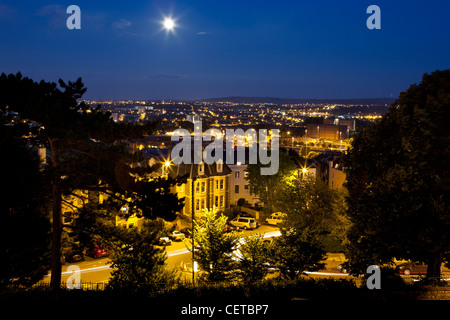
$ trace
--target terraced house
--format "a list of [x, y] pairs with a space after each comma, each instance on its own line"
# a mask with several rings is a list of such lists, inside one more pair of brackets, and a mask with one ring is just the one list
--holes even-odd
[[219, 210], [223, 210], [230, 206], [230, 184], [231, 170], [226, 164], [220, 163], [207, 164], [203, 163], [199, 164], [181, 164], [177, 165], [173, 164], [169, 166], [168, 171], [171, 176], [187, 176], [187, 182], [179, 186], [175, 186], [174, 192], [181, 198], [185, 198], [185, 206], [180, 213], [186, 216], [192, 216], [192, 212], [199, 215], [205, 209], [217, 208]]

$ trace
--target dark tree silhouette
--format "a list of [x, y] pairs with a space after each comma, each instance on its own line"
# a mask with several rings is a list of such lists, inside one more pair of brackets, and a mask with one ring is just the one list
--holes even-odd
[[131, 153], [127, 147], [126, 141], [140, 138], [155, 131], [156, 122], [138, 123], [115, 123], [108, 112], [104, 113], [99, 106], [94, 108], [78, 101], [86, 91], [80, 77], [75, 82], [59, 80], [59, 86], [53, 82], [36, 82], [19, 74], [0, 75], [0, 109], [17, 112], [21, 119], [31, 120], [38, 124], [40, 138], [47, 141], [51, 151], [51, 162], [45, 173], [50, 177], [52, 205], [52, 255], [51, 288], [59, 288], [61, 280], [61, 265], [62, 197], [77, 189], [106, 192], [112, 201], [116, 201], [117, 208], [126, 203], [131, 209], [128, 214], [137, 212], [150, 218], [168, 215], [168, 219], [174, 219], [174, 213], [181, 205], [177, 197], [168, 191], [174, 180], [144, 181], [139, 183], [140, 188], [136, 190], [136, 179], [130, 178], [131, 163], [143, 160], [142, 154]]
[[0, 244], [0, 287], [4, 288], [12, 284], [21, 285], [31, 285], [41, 279], [48, 271], [49, 265], [51, 233], [47, 206], [49, 202], [45, 188], [44, 177], [40, 169], [39, 160], [25, 144], [25, 142], [16, 137], [18, 128], [6, 126], [3, 120], [0, 126], [0, 148], [2, 152], [0, 159], [2, 191], [0, 195], [0, 217], [1, 221]]
[[424, 75], [421, 83], [410, 86], [389, 109], [388, 113], [375, 124], [368, 127], [355, 136], [351, 149], [345, 157], [345, 165], [347, 169], [347, 186], [349, 193], [349, 215], [353, 225], [349, 233], [350, 244], [346, 255], [357, 269], [363, 270], [370, 264], [390, 263], [393, 258], [408, 259], [428, 263], [427, 277], [432, 278], [439, 277], [443, 255], [450, 250], [450, 217], [449, 213], [450, 185], [449, 159], [450, 129], [448, 122], [450, 118], [450, 70], [446, 70]]

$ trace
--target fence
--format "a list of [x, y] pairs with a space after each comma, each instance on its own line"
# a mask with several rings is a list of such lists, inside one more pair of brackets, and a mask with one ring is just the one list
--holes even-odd
[[[108, 282], [91, 282], [81, 281], [80, 284], [79, 288], [75, 289], [80, 289], [88, 291], [101, 291], [106, 289], [108, 285]], [[37, 289], [42, 290], [50, 289], [50, 283], [48, 282], [42, 282], [44, 281], [36, 283], [32, 287], [33, 289]], [[69, 289], [66, 282], [61, 282], [60, 288], [63, 289]]]
[[[377, 297], [384, 296], [390, 299], [394, 297], [411, 300], [450, 300], [450, 286], [444, 284], [438, 285], [422, 284], [412, 285], [405, 282], [403, 286], [398, 284], [393, 285], [383, 281], [381, 290], [368, 290], [363, 286], [359, 286], [356, 282], [349, 279], [310, 279], [289, 280], [271, 279], [250, 284], [238, 281], [216, 282], [197, 281], [193, 283], [185, 280], [168, 283], [141, 284], [135, 287], [111, 288], [108, 282], [81, 282], [78, 288], [69, 290], [66, 283], [61, 283], [62, 292], [71, 292], [85, 296], [83, 292], [90, 292], [95, 295], [105, 293], [109, 296], [108, 292], [120, 296], [168, 297], [193, 297], [199, 296], [208, 297], [217, 296], [244, 297], [248, 296], [269, 297], [283, 297], [290, 296], [311, 299], [345, 296], [348, 298], [361, 296], [369, 297], [373, 296]], [[32, 288], [26, 287], [15, 287], [11, 292], [28, 292], [38, 294], [51, 289], [48, 281], [35, 284]]]
[[[226, 290], [231, 288], [244, 290], [250, 287], [265, 287], [269, 286], [284, 287], [292, 287], [300, 284], [304, 285], [308, 283], [312, 284], [316, 282], [341, 283], [345, 282], [347, 287], [352, 286], [357, 287], [357, 283], [353, 280], [347, 279], [349, 280], [338, 279], [336, 280], [323, 278], [321, 279], [314, 279], [305, 277], [305, 278], [297, 280], [287, 280], [275, 278], [254, 282], [250, 284], [246, 282], [236, 280], [212, 282], [199, 279], [195, 281], [195, 283], [188, 279], [181, 279], [168, 283], [153, 283], [136, 285], [136, 288], [161, 293], [179, 289], [222, 289]], [[98, 291], [102, 291], [110, 288], [108, 281], [100, 282], [94, 282], [80, 281], [79, 286], [72, 290]], [[50, 289], [50, 284], [48, 281], [35, 283], [32, 287], [34, 289], [43, 290]], [[70, 290], [66, 282], [62, 282], [60, 288]], [[30, 289], [25, 287], [22, 289]]]

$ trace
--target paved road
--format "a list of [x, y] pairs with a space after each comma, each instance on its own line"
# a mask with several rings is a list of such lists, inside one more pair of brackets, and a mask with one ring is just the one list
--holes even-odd
[[[99, 283], [108, 281], [111, 275], [111, 270], [109, 258], [94, 259], [86, 256], [86, 261], [75, 263], [81, 270], [81, 281], [86, 282]], [[186, 264], [190, 269], [192, 260], [192, 254], [188, 249], [185, 243], [181, 241], [179, 242], [172, 242], [172, 244], [166, 247], [168, 257], [167, 262], [168, 268], [180, 270], [182, 265]], [[340, 263], [344, 262], [344, 258], [342, 254], [329, 254], [326, 263], [326, 269], [319, 272], [311, 272], [310, 274], [318, 277], [325, 276], [334, 276], [343, 277], [348, 276], [337, 271], [337, 267]], [[280, 233], [277, 227], [266, 225], [261, 225], [258, 229], [243, 231], [243, 236], [247, 236], [253, 234], [264, 234], [265, 237], [271, 237], [278, 236]], [[67, 271], [67, 269], [71, 264], [65, 264], [62, 269], [62, 281], [65, 282], [72, 273]], [[192, 275], [191, 271], [189, 272], [182, 272], [182, 278], [191, 279]], [[50, 273], [42, 280], [45, 282], [49, 282], [50, 278]]]

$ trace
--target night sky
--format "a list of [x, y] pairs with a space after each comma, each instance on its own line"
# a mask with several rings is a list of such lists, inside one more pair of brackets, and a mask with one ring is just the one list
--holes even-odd
[[[419, 83], [423, 74], [450, 68], [450, 1], [298, 1], [294, 0], [262, 1], [244, 0], [162, 1], [87, 1], [83, 0], [61, 1], [0, 1], [0, 72], [21, 73], [36, 80], [56, 81], [60, 78], [67, 80], [82, 78], [88, 90], [84, 97], [90, 99], [195, 99], [232, 96], [249, 96], [295, 98], [363, 98], [396, 97], [411, 84]], [[366, 27], [367, 7], [374, 4], [381, 8], [381, 30], [370, 30]], [[68, 30], [66, 8], [73, 3], [81, 8], [81, 30]], [[176, 27], [172, 33], [162, 29], [162, 21], [167, 15], [175, 19]]]

